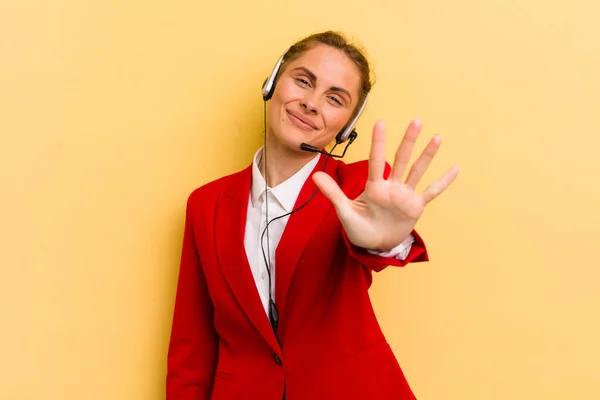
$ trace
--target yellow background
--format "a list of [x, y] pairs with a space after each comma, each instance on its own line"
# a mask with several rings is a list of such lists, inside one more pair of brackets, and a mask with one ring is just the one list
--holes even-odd
[[140, 400], [164, 398], [165, 357], [173, 305], [186, 197], [195, 187], [247, 166], [261, 141], [262, 117], [261, 84], [284, 48], [315, 30], [340, 29], [361, 41], [368, 51], [378, 79], [359, 127], [360, 137], [349, 153], [349, 161], [367, 158], [370, 128], [379, 117], [387, 121], [389, 161], [410, 118], [422, 118], [425, 138], [441, 132], [445, 143], [426, 177], [430, 183], [452, 164], [460, 165], [461, 175], [448, 192], [430, 205], [418, 227], [428, 246], [432, 262], [380, 273], [371, 292], [383, 327], [419, 400], [494, 400], [498, 399], [591, 400], [600, 398], [600, 212], [600, 161], [600, 30], [598, 1], [435, 0], [255, 1], [160, 1], [3, 0], [0, 9], [0, 398], [10, 400]]

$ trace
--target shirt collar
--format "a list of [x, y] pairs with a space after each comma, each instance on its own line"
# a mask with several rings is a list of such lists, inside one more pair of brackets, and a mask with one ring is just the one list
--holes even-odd
[[[294, 206], [301, 189], [307, 179], [318, 162], [321, 154], [317, 154], [314, 158], [288, 179], [275, 187], [267, 189], [275, 198], [287, 212], [291, 212]], [[251, 199], [253, 207], [265, 192], [265, 181], [258, 167], [260, 161], [262, 156], [262, 147], [256, 153], [253, 160], [252, 171], [252, 176]]]

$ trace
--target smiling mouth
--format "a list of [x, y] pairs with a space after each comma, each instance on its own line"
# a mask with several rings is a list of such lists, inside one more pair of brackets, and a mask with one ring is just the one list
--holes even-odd
[[289, 118], [292, 123], [302, 130], [309, 132], [313, 131], [316, 129], [315, 128], [296, 117], [292, 114], [290, 112], [286, 111]]

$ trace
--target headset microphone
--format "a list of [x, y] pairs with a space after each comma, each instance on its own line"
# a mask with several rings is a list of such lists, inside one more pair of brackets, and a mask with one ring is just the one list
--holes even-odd
[[313, 146], [309, 145], [305, 143], [302, 143], [300, 147], [302, 150], [310, 152], [320, 152], [322, 151]]
[[317, 148], [317, 147], [310, 145], [306, 143], [301, 143], [300, 149], [304, 151], [323, 154], [331, 157], [338, 158], [343, 158], [345, 155], [348, 148], [357, 137], [359, 135], [354, 130], [350, 133], [348, 141], [341, 155], [337, 155]]

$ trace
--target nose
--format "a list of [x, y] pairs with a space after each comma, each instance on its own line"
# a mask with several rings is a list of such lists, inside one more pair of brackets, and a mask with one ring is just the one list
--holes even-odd
[[300, 103], [301, 107], [307, 112], [313, 114], [318, 114], [318, 109], [317, 102], [315, 101], [313, 96], [306, 96]]

